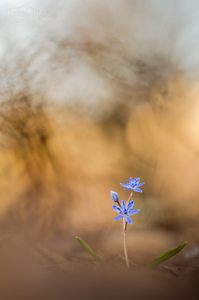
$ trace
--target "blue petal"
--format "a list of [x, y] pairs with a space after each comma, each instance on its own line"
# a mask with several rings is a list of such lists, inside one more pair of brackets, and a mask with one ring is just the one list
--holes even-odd
[[126, 188], [131, 186], [129, 184], [128, 182], [126, 183], [120, 183], [121, 186]]
[[136, 187], [134, 189], [135, 192], [139, 192], [142, 193], [142, 190], [140, 188]]
[[137, 183], [136, 187], [140, 187], [144, 185], [146, 183], [143, 182], [138, 184]]
[[130, 186], [129, 186], [125, 188], [125, 190], [132, 191], [134, 189]]
[[123, 218], [123, 215], [120, 214], [114, 218], [115, 221], [119, 220]]
[[117, 192], [111, 191], [110, 193], [111, 197], [114, 202], [118, 202], [119, 200], [119, 196]]
[[140, 212], [140, 209], [132, 209], [128, 211], [128, 214], [133, 215], [134, 215]]
[[134, 205], [134, 201], [132, 200], [128, 203], [127, 208], [127, 210], [131, 209]]
[[135, 181], [134, 180], [131, 176], [128, 181], [130, 185], [131, 184]]
[[127, 215], [126, 214], [125, 219], [128, 224], [132, 224], [133, 222], [131, 218]]
[[121, 206], [122, 210], [126, 209], [125, 201], [123, 200], [121, 200]]
[[121, 208], [115, 205], [112, 205], [113, 211], [114, 209], [117, 213], [121, 213]]
[[136, 177], [135, 180], [136, 183], [139, 183], [140, 181], [140, 177]]
[[132, 190], [132, 186], [128, 185], [130, 184], [120, 183], [121, 186], [125, 188], [125, 190]]

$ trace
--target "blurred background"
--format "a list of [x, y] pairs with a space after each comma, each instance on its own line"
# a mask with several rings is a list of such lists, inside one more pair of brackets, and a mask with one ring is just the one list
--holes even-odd
[[0, 0], [0, 64], [1, 68], [0, 77], [0, 231], [5, 234], [19, 234], [26, 232], [44, 239], [61, 237], [66, 240], [77, 234], [94, 235], [96, 240], [101, 238], [105, 243], [104, 247], [110, 251], [112, 242], [120, 247], [121, 242], [117, 235], [120, 231], [120, 224], [113, 221], [115, 215], [111, 207], [110, 190], [116, 190], [124, 200], [129, 196], [118, 184], [129, 177], [139, 177], [145, 182], [144, 193], [134, 195], [136, 207], [141, 209], [141, 214], [134, 218], [135, 223], [130, 236], [135, 249], [147, 244], [160, 249], [186, 239], [193, 243], [198, 243], [199, 187], [199, 60], [198, 49], [199, 20], [198, 16], [199, 4], [196, 0], [183, 1], [145, 0], [83, 0], [54, 1], [50, 0]]

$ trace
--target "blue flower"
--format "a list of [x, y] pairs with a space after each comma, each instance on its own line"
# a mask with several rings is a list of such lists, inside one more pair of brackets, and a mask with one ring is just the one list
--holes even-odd
[[122, 183], [119, 184], [123, 187], [124, 187], [125, 190], [129, 190], [137, 192], [141, 192], [140, 193], [143, 191], [139, 188], [145, 184], [144, 182], [140, 182], [140, 178], [133, 178], [131, 177], [127, 180], [126, 180]]
[[133, 209], [134, 205], [134, 201], [132, 199], [129, 203], [125, 203], [125, 201], [123, 200], [121, 200], [121, 205], [119, 206], [113, 205], [113, 210], [114, 210], [119, 214], [115, 218], [116, 221], [121, 219], [125, 219], [125, 220], [128, 224], [132, 224], [133, 222], [130, 216], [130, 215], [134, 215], [140, 212], [140, 210], [138, 209]]
[[111, 197], [114, 202], [119, 202], [119, 196], [117, 192], [111, 191], [110, 194]]

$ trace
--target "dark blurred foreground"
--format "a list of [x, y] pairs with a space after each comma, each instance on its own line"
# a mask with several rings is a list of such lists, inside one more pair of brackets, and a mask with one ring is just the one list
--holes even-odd
[[190, 248], [182, 253], [177, 257], [162, 265], [156, 270], [152, 270], [145, 264], [138, 265], [131, 261], [131, 271], [126, 271], [124, 262], [122, 256], [106, 254], [104, 257], [105, 261], [100, 265], [96, 264], [80, 247], [76, 242], [69, 244], [65, 243], [60, 245], [60, 241], [54, 241], [53, 245], [40, 243], [37, 240], [34, 244], [31, 237], [21, 238], [4, 236], [1, 240], [0, 255], [0, 298], [3, 300], [25, 300], [29, 299], [33, 300], [44, 299], [54, 300], [71, 299], [75, 300], [104, 299], [164, 299], [198, 299], [199, 295], [199, 289], [198, 285], [199, 277], [199, 255], [191, 257]]

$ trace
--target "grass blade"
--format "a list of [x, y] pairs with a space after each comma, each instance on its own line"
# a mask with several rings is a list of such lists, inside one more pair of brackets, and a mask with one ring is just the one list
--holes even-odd
[[85, 250], [94, 258], [94, 260], [98, 262], [99, 263], [103, 262], [102, 261], [102, 257], [99, 256], [89, 245], [89, 244], [78, 236], [75, 237], [75, 238], [80, 244], [84, 249]]
[[181, 244], [174, 248], [162, 253], [151, 262], [150, 265], [151, 268], [155, 268], [159, 266], [159, 265], [165, 261], [169, 260], [171, 258], [176, 255], [184, 249], [184, 248], [187, 244], [187, 242], [185, 242]]

